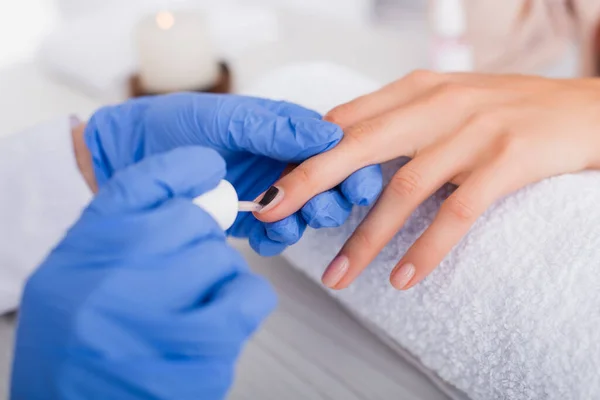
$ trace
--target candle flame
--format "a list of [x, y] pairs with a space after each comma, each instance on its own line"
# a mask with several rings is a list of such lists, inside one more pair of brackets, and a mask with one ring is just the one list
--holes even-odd
[[156, 14], [156, 22], [158, 26], [161, 30], [169, 30], [173, 27], [175, 23], [175, 19], [174, 15], [170, 12], [166, 11], [163, 11]]

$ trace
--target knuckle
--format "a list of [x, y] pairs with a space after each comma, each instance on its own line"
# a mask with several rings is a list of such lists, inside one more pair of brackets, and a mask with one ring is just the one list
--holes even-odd
[[462, 85], [453, 82], [449, 82], [441, 85], [438, 90], [436, 94], [437, 101], [438, 101], [444, 104], [450, 104], [455, 105], [464, 103], [468, 99], [470, 94], [469, 90]]
[[359, 142], [358, 144], [373, 135], [377, 130], [376, 124], [371, 121], [364, 121], [359, 123], [347, 131], [346, 136], [352, 140], [358, 140]]
[[353, 235], [352, 240], [352, 245], [356, 246], [357, 249], [370, 249], [377, 248], [370, 234], [366, 231], [362, 229], [357, 229]]
[[522, 135], [509, 131], [500, 136], [499, 141], [499, 152], [498, 152], [501, 157], [506, 157], [510, 158], [517, 157], [525, 152], [527, 148], [526, 138]]
[[341, 126], [345, 125], [345, 123], [356, 111], [355, 107], [353, 102], [340, 105], [336, 107], [330, 111], [325, 115], [324, 120], [335, 124]]
[[440, 85], [432, 97], [432, 102], [436, 103], [439, 106], [446, 107], [450, 106], [454, 108], [465, 109], [470, 111], [473, 107], [477, 107], [478, 100], [480, 97], [481, 89], [463, 84], [454, 82], [447, 82]]
[[376, 151], [377, 142], [374, 140], [376, 132], [379, 130], [378, 124], [372, 121], [366, 121], [358, 124], [345, 132], [343, 140], [344, 146], [348, 146], [350, 149], [354, 149], [350, 152], [357, 161], [362, 163], [370, 161], [373, 155]]
[[441, 74], [429, 70], [419, 69], [413, 71], [407, 75], [407, 80], [411, 82], [415, 85], [419, 87], [425, 87], [432, 86], [438, 83], [442, 80]]
[[423, 185], [423, 180], [421, 174], [413, 168], [404, 167], [393, 177], [389, 185], [390, 190], [398, 197], [405, 197], [414, 195], [420, 191]]
[[483, 110], [475, 113], [472, 119], [472, 124], [479, 130], [488, 131], [498, 130], [502, 125], [502, 120], [498, 113], [487, 110]]
[[451, 196], [444, 204], [445, 211], [455, 218], [461, 221], [468, 222], [472, 221], [476, 216], [476, 212], [475, 208], [471, 202], [458, 196]]
[[294, 171], [294, 175], [297, 180], [299, 184], [305, 187], [311, 188], [316, 180], [316, 175], [313, 168], [311, 168], [305, 164], [300, 164]]

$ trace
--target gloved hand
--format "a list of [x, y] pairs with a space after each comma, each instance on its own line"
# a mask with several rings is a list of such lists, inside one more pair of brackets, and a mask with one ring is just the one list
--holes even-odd
[[105, 185], [66, 236], [27, 283], [23, 297], [17, 334], [11, 392], [11, 399], [46, 400], [117, 399], [121, 400], [174, 399], [223, 399], [232, 382], [235, 362], [246, 340], [275, 306], [276, 298], [269, 284], [251, 273], [242, 257], [227, 244], [224, 233], [210, 216], [191, 202], [193, 198], [215, 187], [225, 175], [225, 163], [215, 151], [206, 148], [188, 147], [152, 157], [118, 173]]
[[[242, 200], [253, 200], [279, 178], [286, 167], [333, 148], [342, 138], [343, 132], [338, 126], [322, 120], [320, 114], [290, 103], [236, 96], [184, 93], [140, 99], [99, 110], [89, 122], [85, 132], [85, 140], [91, 152], [97, 181], [101, 187], [115, 172], [148, 156], [183, 146], [196, 145], [214, 148], [223, 156], [227, 164], [227, 179], [233, 184]], [[268, 224], [258, 221], [250, 214], [242, 214], [228, 233], [236, 237], [249, 237], [251, 246], [260, 254], [267, 256], [278, 254], [299, 240], [308, 224], [315, 228], [339, 226], [345, 222], [353, 205], [370, 205], [382, 190], [382, 178], [379, 166], [372, 166], [358, 171], [337, 188], [318, 195], [307, 203], [299, 212], [281, 221]]]

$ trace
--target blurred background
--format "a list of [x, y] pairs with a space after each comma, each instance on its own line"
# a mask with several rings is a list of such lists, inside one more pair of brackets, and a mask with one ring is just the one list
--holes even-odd
[[[0, 117], [0, 133], [6, 134], [60, 114], [77, 113], [84, 119], [99, 105], [121, 100], [130, 94], [129, 80], [133, 74], [152, 75], [159, 80], [187, 73], [183, 69], [195, 68], [209, 80], [211, 67], [203, 64], [224, 60], [231, 69], [233, 89], [239, 92], [281, 66], [316, 61], [323, 61], [344, 65], [362, 74], [383, 81], [390, 81], [405, 72], [407, 58], [414, 59], [418, 65], [424, 61], [416, 58], [414, 48], [423, 47], [424, 35], [423, 17], [426, 4], [418, 0], [379, 1], [375, 0], [183, 0], [176, 1], [140, 0], [0, 0], [0, 105], [3, 111]], [[168, 12], [179, 18], [173, 26], [155, 36], [157, 25], [140, 29], [144, 16], [154, 19], [161, 12]], [[161, 48], [152, 49], [161, 38], [165, 38]], [[177, 89], [199, 89], [175, 85]], [[162, 84], [150, 78], [148, 84]], [[194, 14], [194, 21], [189, 21], [189, 14]], [[145, 65], [138, 65], [141, 58], [145, 60]]]
[[177, 90], [203, 90], [210, 81], [219, 81], [219, 62], [225, 61], [231, 72], [231, 91], [242, 92], [284, 66], [315, 62], [339, 65], [382, 84], [398, 78], [415, 68], [428, 68], [447, 71], [462, 70], [534, 73], [552, 76], [571, 76], [596, 73], [595, 54], [599, 1], [591, 0], [360, 0], [0, 0], [0, 105], [2, 109], [0, 132], [14, 131], [61, 113], [74, 112], [86, 117], [98, 105], [121, 100], [132, 94], [132, 77], [136, 78], [134, 92], [167, 92]]
[[[104, 21], [104, 28], [110, 28], [113, 23], [123, 23], [126, 18], [131, 18], [133, 14], [142, 14], [150, 11], [173, 8], [204, 9], [226, 8], [261, 6], [262, 10], [285, 9], [294, 13], [298, 12], [321, 17], [330, 17], [336, 20], [353, 24], [369, 24], [377, 13], [389, 17], [389, 13], [402, 9], [418, 12], [424, 9], [425, 2], [420, 0], [386, 0], [382, 1], [372, 0], [251, 0], [238, 1], [228, 0], [175, 0], [169, 1], [149, 0], [0, 0], [0, 67], [18, 60], [33, 56], [37, 47], [42, 43], [43, 39], [61, 25], [105, 12], [108, 19], [103, 21], [98, 17], [99, 29]], [[252, 23], [257, 17], [249, 16], [247, 23]]]

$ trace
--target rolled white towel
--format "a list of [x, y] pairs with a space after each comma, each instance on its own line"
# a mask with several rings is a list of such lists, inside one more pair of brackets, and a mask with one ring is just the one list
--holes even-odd
[[[412, 354], [420, 364], [473, 400], [504, 399], [600, 399], [600, 342], [597, 337], [600, 323], [600, 173], [588, 172], [548, 179], [509, 196], [492, 207], [430, 277], [409, 292], [397, 292], [387, 283], [390, 271], [402, 255], [431, 222], [449, 189], [445, 188], [424, 203], [374, 262], [349, 289], [331, 294], [378, 333]], [[318, 108], [322, 111], [368, 89], [368, 81], [345, 69], [319, 64], [275, 72], [270, 86], [266, 82], [246, 92], [258, 95], [275, 96]], [[303, 240], [286, 253], [288, 260], [315, 280], [319, 280], [323, 270], [366, 214], [366, 209], [357, 207], [346, 225], [340, 228], [307, 232]], [[388, 179], [399, 167], [401, 160], [384, 167]]]

